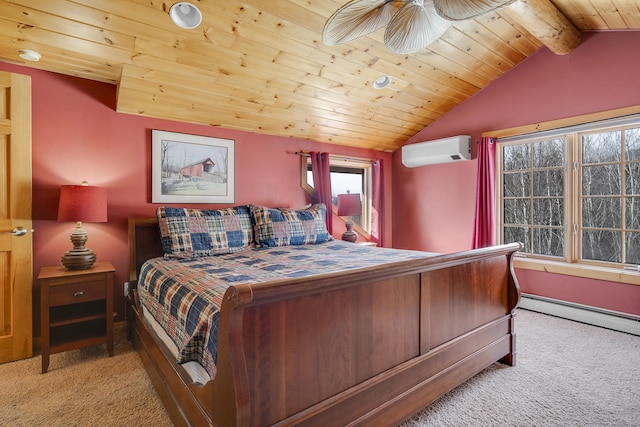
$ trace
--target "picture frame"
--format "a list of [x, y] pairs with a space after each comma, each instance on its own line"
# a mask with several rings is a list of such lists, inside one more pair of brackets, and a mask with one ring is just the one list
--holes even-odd
[[153, 129], [152, 134], [152, 203], [198, 203], [202, 204], [223, 203], [234, 203], [235, 166], [234, 149], [234, 140], [165, 131]]

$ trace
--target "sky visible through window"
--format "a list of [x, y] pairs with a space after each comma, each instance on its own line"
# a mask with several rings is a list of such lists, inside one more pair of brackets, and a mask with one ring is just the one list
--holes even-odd
[[[336, 198], [338, 194], [344, 194], [348, 192], [362, 194], [362, 175], [358, 174], [331, 172], [331, 177], [332, 197]], [[313, 179], [312, 174], [309, 170], [307, 173], [307, 182], [313, 187]]]

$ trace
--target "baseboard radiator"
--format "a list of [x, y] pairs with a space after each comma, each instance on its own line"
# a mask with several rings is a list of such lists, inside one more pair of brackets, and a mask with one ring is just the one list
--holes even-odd
[[519, 307], [523, 309], [534, 311], [580, 322], [640, 336], [640, 316], [636, 316], [614, 311], [544, 297], [533, 295], [523, 293]]

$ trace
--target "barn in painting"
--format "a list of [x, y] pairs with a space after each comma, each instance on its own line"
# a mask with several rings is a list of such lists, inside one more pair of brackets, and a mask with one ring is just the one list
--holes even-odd
[[180, 171], [181, 176], [186, 177], [201, 177], [204, 172], [212, 173], [214, 168], [215, 164], [210, 158], [206, 158], [206, 159], [198, 161], [182, 168]]

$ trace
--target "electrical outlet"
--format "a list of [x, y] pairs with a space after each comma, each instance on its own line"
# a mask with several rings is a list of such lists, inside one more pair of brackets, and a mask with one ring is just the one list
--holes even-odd
[[124, 295], [125, 297], [128, 296], [130, 287], [130, 282], [124, 282]]

